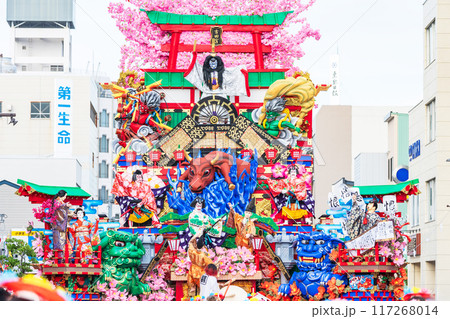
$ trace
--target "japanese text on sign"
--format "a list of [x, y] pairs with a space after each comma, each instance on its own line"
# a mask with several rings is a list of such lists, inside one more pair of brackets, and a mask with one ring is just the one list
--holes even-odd
[[55, 104], [53, 115], [54, 113], [54, 153], [55, 157], [71, 157], [72, 153], [72, 141], [73, 143], [72, 134], [73, 134], [72, 129], [73, 124], [72, 111], [73, 92], [72, 88], [73, 86], [71, 80], [61, 79], [55, 79]]

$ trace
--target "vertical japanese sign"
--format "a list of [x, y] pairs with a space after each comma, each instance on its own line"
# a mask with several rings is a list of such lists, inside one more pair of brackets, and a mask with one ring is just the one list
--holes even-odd
[[215, 46], [223, 44], [222, 35], [223, 32], [222, 27], [212, 27], [210, 28], [211, 38], [211, 46], [214, 42]]
[[331, 83], [331, 91], [330, 104], [333, 105], [340, 105], [339, 98], [339, 57], [338, 55], [333, 55], [330, 57]]
[[55, 97], [53, 117], [54, 127], [54, 157], [72, 157], [72, 149], [73, 139], [72, 134], [73, 120], [72, 116], [73, 100], [73, 93], [72, 89], [73, 85], [72, 81], [67, 79], [55, 79]]

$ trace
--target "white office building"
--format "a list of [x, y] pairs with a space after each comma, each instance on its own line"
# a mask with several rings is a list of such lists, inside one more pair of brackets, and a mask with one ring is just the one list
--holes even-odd
[[410, 110], [409, 117], [410, 177], [419, 179], [419, 189], [421, 193], [410, 200], [409, 221], [411, 223], [410, 232], [413, 242], [408, 252], [409, 272], [409, 285], [429, 289], [436, 293], [436, 300], [450, 300], [450, 253], [449, 249], [450, 237], [450, 192], [450, 84], [448, 76], [449, 72], [450, 26], [448, 22], [450, 18], [450, 8], [447, 1], [439, 0], [428, 0], [423, 3], [424, 48], [424, 78], [423, 101]]
[[[39, 1], [7, 0], [7, 21], [11, 28], [11, 49], [12, 55], [4, 65], [8, 64], [8, 73], [0, 73], [0, 113], [15, 113], [16, 124], [11, 123], [11, 117], [0, 117], [0, 180], [15, 184], [20, 179], [41, 185], [62, 186], [79, 186], [95, 199], [107, 200], [113, 180], [111, 175], [112, 152], [111, 148], [114, 130], [114, 113], [116, 109], [116, 103], [109, 93], [103, 90], [97, 83], [111, 80], [88, 74], [75, 74], [71, 72], [71, 51], [72, 45], [70, 32], [74, 27], [74, 4], [72, 0], [45, 0]], [[101, 212], [107, 212], [107, 207], [102, 207]], [[31, 215], [22, 220], [32, 220]], [[9, 225], [14, 228], [25, 225]], [[11, 62], [16, 68], [10, 67]]]

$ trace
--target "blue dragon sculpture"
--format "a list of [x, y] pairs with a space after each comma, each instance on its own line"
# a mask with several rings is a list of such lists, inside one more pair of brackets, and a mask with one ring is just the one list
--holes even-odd
[[332, 270], [336, 264], [329, 259], [329, 255], [332, 249], [338, 247], [339, 244], [344, 244], [343, 242], [328, 235], [322, 232], [314, 231], [310, 233], [303, 233], [298, 235], [296, 242], [297, 260], [296, 260], [299, 271], [294, 273], [289, 283], [280, 285], [278, 292], [283, 295], [289, 296], [292, 292], [290, 287], [294, 282], [300, 290], [303, 297], [308, 299], [315, 296], [318, 292], [319, 286], [323, 286], [327, 289], [327, 282], [333, 277], [344, 282], [345, 286], [349, 283], [346, 275], [333, 274]]

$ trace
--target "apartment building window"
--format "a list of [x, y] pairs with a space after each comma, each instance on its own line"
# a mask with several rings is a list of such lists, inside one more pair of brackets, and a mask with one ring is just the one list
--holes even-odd
[[51, 65], [50, 67], [50, 71], [53, 72], [63, 72], [64, 70], [64, 69], [63, 65]]
[[50, 118], [50, 102], [31, 102], [31, 118]]
[[435, 179], [430, 179], [432, 180], [427, 181], [426, 185], [427, 193], [427, 201], [428, 215], [428, 219], [429, 221], [433, 221], [435, 220], [435, 216], [436, 202], [435, 203], [436, 197], [436, 183]]
[[90, 107], [90, 117], [95, 126], [97, 127], [98, 116], [96, 111], [91, 102]]
[[106, 110], [102, 110], [100, 114], [100, 127], [109, 127], [109, 114]]
[[393, 157], [392, 157], [388, 159], [388, 179], [389, 181], [393, 181]]
[[428, 141], [429, 142], [431, 142], [435, 140], [436, 136], [436, 112], [435, 99], [433, 99], [430, 103], [426, 104], [427, 121]]
[[103, 201], [103, 203], [106, 203], [108, 199], [108, 191], [105, 186], [103, 186], [98, 190], [99, 196], [98, 194], [98, 199]]
[[426, 65], [428, 65], [432, 63], [436, 58], [436, 30], [435, 21], [433, 20], [426, 28]]
[[419, 218], [419, 195], [413, 195], [410, 197], [411, 209], [411, 226], [418, 226], [420, 221]]
[[109, 139], [105, 136], [107, 135], [102, 135], [100, 139], [99, 140], [99, 152], [106, 153], [110, 152], [109, 151]]
[[103, 160], [99, 165], [99, 178], [108, 178], [108, 173], [109, 165], [107, 165], [106, 161]]

